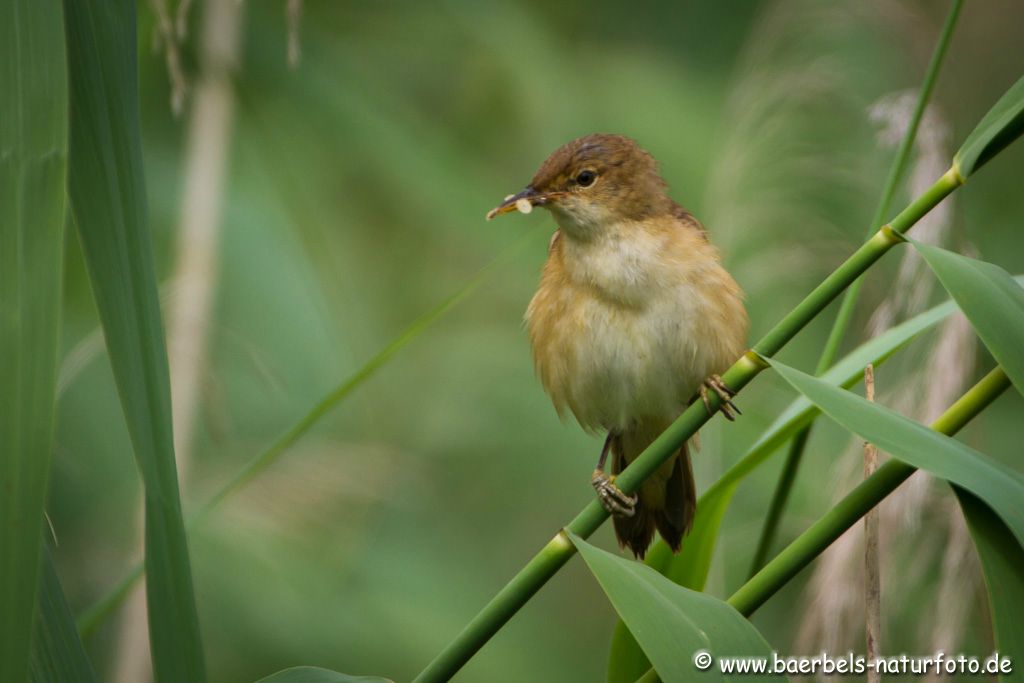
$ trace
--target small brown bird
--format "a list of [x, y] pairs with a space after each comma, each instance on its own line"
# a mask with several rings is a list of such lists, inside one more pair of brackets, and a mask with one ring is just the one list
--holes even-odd
[[[557, 149], [542, 165], [524, 191], [508, 196], [487, 218], [518, 209], [526, 214], [536, 205], [550, 210], [557, 223], [538, 289], [525, 314], [538, 376], [561, 416], [568, 408], [586, 431], [607, 430], [607, 437], [591, 480], [602, 504], [613, 516], [617, 539], [642, 559], [657, 529], [673, 551], [677, 551], [696, 514], [695, 484], [687, 445], [650, 477], [632, 497], [615, 486], [615, 476], [636, 457], [700, 394], [708, 407], [707, 389], [714, 390], [722, 400], [722, 412], [733, 420], [732, 393], [717, 376], [744, 352], [748, 321], [739, 287], [722, 265], [698, 220], [669, 197], [655, 160], [632, 139], [619, 135], [595, 134], [579, 138]], [[611, 477], [603, 471], [609, 453], [612, 457]]]

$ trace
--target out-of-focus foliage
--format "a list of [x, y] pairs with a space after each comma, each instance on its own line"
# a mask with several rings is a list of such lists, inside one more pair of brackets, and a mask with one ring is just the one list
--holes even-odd
[[[728, 6], [713, 2], [632, 4], [583, 2], [303, 3], [300, 65], [288, 68], [284, 1], [245, 3], [244, 56], [235, 70], [237, 109], [207, 372], [203, 380], [193, 468], [183, 484], [186, 515], [417, 316], [456, 290], [484, 265], [533, 231], [534, 244], [494, 271], [475, 293], [401, 353], [267, 472], [229, 502], [191, 542], [198, 605], [211, 681], [249, 681], [298, 663], [406, 680], [425, 664], [552, 533], [590, 499], [589, 474], [600, 443], [572, 424], [560, 424], [534, 377], [521, 319], [544, 257], [552, 220], [542, 212], [485, 223], [482, 215], [502, 197], [522, 187], [551, 149], [577, 135], [602, 130], [633, 135], [660, 160], [675, 197], [701, 218], [748, 296], [755, 337], [781, 316], [861, 241], [892, 151], [877, 141], [868, 105], [917, 83], [943, 15], [929, 3], [772, 1]], [[65, 589], [75, 609], [103, 594], [134, 560], [140, 490], [108, 365], [96, 353], [97, 320], [79, 248], [70, 234], [66, 270], [62, 384], [50, 511], [60, 543], [55, 552]], [[614, 611], [577, 560], [552, 582], [465, 668], [464, 680], [599, 680], [615, 620]], [[1024, 69], [1019, 43], [1024, 10], [1011, 0], [966, 6], [933, 101], [958, 141]], [[171, 273], [181, 195], [184, 126], [167, 107], [169, 87], [163, 57], [150, 51], [154, 21], [140, 4], [142, 138], [159, 280]], [[956, 196], [950, 249], [968, 249], [1013, 273], [1024, 271], [1024, 252], [1018, 247], [1019, 181], [1024, 155], [1019, 145], [993, 161]], [[889, 547], [916, 578], [914, 592], [883, 598], [888, 652], [931, 652], [932, 644], [916, 626], [939, 578], [944, 532], [922, 525], [913, 547]], [[783, 382], [767, 373], [743, 394], [744, 417], [734, 425], [709, 424], [695, 465], [701, 491], [737, 460], [794, 396]], [[777, 471], [773, 464], [750, 475], [726, 516], [706, 589], [724, 598], [743, 581]], [[828, 507], [839, 491], [834, 468], [850, 437], [824, 421], [812, 440], [779, 540], [789, 540]], [[963, 433], [963, 440], [1008, 463], [1017, 451], [1021, 398], [1011, 392]], [[758, 612], [753, 621], [775, 650], [793, 651], [804, 581], [798, 580]], [[863, 339], [870, 313], [888, 294], [899, 264], [890, 257], [870, 272], [847, 349]], [[879, 370], [879, 401], [919, 370], [935, 339], [926, 335]], [[810, 371], [828, 328], [827, 314], [785, 349], [783, 361]], [[114, 620], [87, 643], [102, 680], [108, 679], [119, 641]], [[987, 655], [991, 645], [975, 605], [958, 646]], [[182, 48], [186, 74], [199, 70], [191, 37]], [[966, 578], [964, 599], [980, 605], [981, 580]], [[190, 36], [198, 34], [200, 12], [192, 12]], [[609, 531], [591, 540], [611, 548]]]

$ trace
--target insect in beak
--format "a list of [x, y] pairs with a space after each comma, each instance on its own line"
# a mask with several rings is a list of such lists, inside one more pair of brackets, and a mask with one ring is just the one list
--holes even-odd
[[547, 196], [539, 193], [533, 188], [529, 186], [520, 192], [506, 197], [503, 202], [486, 214], [486, 219], [490, 220], [499, 215], [511, 212], [517, 210], [524, 214], [529, 214], [532, 210], [533, 206], [546, 203], [549, 200]]

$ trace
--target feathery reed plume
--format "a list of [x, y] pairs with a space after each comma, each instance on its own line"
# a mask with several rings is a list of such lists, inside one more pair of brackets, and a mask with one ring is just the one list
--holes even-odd
[[[705, 201], [708, 228], [737, 278], [756, 298], [750, 307], [773, 306], [772, 292], [793, 284], [780, 281], [777, 263], [786, 262], [790, 273], [807, 273], [810, 279], [832, 253], [837, 256], [848, 249], [843, 229], [833, 221], [833, 215], [856, 216], [855, 210], [872, 203], [876, 189], [846, 169], [861, 167], [871, 138], [865, 136], [848, 145], [837, 146], [836, 139], [848, 140], [856, 125], [842, 123], [862, 120], [867, 98], [859, 99], [857, 79], [859, 52], [845, 52], [836, 46], [857, 44], [872, 18], [859, 8], [810, 2], [780, 2], [770, 5], [755, 22], [738, 61], [737, 74], [725, 108], [725, 135], [710, 171]], [[698, 471], [720, 461], [712, 450], [694, 461]], [[863, 225], [847, 226], [859, 241]], [[751, 233], [759, 236], [756, 249], [748, 248]], [[716, 562], [710, 583], [721, 581]], [[833, 126], [842, 126], [846, 132], [841, 136], [833, 134]], [[850, 206], [847, 212], [834, 212], [836, 204]], [[803, 227], [799, 232], [790, 229], [797, 224]], [[715, 445], [714, 433], [707, 442]]]
[[[861, 534], [854, 528], [823, 555], [809, 584], [807, 601], [811, 604], [797, 636], [798, 651], [838, 651], [852, 647], [863, 622], [863, 612], [856, 587], [862, 584], [862, 565], [856, 560], [861, 548]], [[914, 476], [880, 507], [882, 570], [891, 576], [885, 593], [898, 594], [920, 578], [938, 546], [910, 538], [919, 527], [921, 516], [938, 510], [940, 518], [960, 517], [955, 501], [946, 496], [934, 498], [929, 477]], [[899, 383], [900, 388], [889, 394], [887, 402], [901, 412], [926, 423], [935, 418], [950, 401], [958, 395], [972, 374], [975, 337], [964, 316], [957, 314], [944, 324], [924, 363]], [[868, 333], [875, 337], [895, 322], [924, 309], [935, 290], [934, 280], [914, 249], [904, 250], [893, 290], [901, 295], [883, 300], [871, 316]], [[915, 146], [915, 159], [908, 184], [911, 194], [917, 192], [930, 174], [941, 171], [949, 154], [949, 128], [935, 107], [927, 108]], [[971, 553], [969, 535], [950, 532], [940, 583], [948, 592], [949, 605], [943, 603], [942, 611], [967, 611], [971, 592], [963, 590], [962, 557]], [[881, 98], [869, 111], [870, 120], [880, 124], [879, 143], [884, 146], [899, 143], [914, 104], [914, 96], [902, 92]], [[948, 241], [951, 224], [952, 202], [945, 202], [922, 221], [917, 240], [940, 244]], [[936, 629], [922, 646], [927, 649], [935, 642], [951, 649], [960, 635], [963, 619], [952, 623], [943, 616], [943, 627]], [[846, 491], [860, 473], [851, 465], [852, 459], [844, 456], [835, 471], [839, 491]]]
[[[945, 496], [944, 513], [948, 534], [942, 554], [939, 582], [934, 601], [930, 601], [932, 614], [920, 620], [919, 640], [926, 645], [924, 650], [952, 652], [959, 648], [978, 588], [979, 565], [972, 540], [961, 510], [951, 496]], [[925, 679], [931, 683], [949, 678], [932, 673]]]

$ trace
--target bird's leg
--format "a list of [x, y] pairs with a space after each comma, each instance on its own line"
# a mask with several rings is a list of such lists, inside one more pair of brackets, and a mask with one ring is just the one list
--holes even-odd
[[724, 416], [730, 421], [734, 421], [736, 415], [742, 415], [742, 411], [738, 408], [732, 400], [736, 393], [725, 385], [720, 376], [715, 373], [706, 378], [700, 387], [700, 395], [709, 414], [713, 414], [709, 399], [708, 390], [710, 389], [715, 392], [721, 401], [720, 409]]
[[636, 503], [638, 499], [636, 495], [627, 495], [614, 483], [615, 475], [609, 475], [604, 471], [605, 465], [615, 434], [609, 431], [591, 479], [591, 483], [595, 490], [599, 501], [604, 509], [612, 515], [630, 517], [634, 515]]

